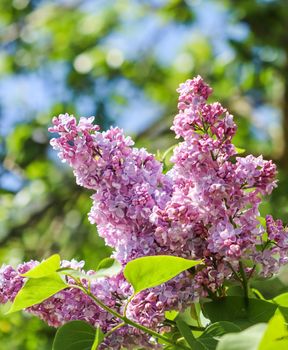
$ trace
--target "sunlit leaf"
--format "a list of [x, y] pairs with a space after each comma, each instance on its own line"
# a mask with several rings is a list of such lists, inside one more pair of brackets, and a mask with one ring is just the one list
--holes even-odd
[[147, 257], [142, 257], [128, 262], [124, 270], [124, 275], [128, 282], [132, 284], [135, 293], [138, 293], [143, 290], [149, 288], [154, 287], [168, 281], [176, 276], [182, 272], [190, 268], [200, 264], [203, 261], [198, 261], [190, 260], [178, 257], [170, 256], [151, 256]]
[[47, 276], [42, 277], [38, 278], [32, 278], [26, 281], [24, 285], [17, 295], [8, 313], [15, 312], [29, 307], [40, 303], [62, 290], [68, 287], [67, 285], [56, 272]]
[[22, 276], [32, 278], [40, 278], [48, 275], [57, 271], [60, 267], [60, 255], [56, 254], [43, 261], [38, 265], [32, 269], [22, 275]]
[[280, 312], [279, 312], [269, 321], [268, 326], [262, 339], [257, 350], [287, 350], [288, 348], [288, 332], [286, 323], [284, 318]]
[[165, 318], [168, 320], [173, 320], [178, 316], [179, 312], [175, 310], [168, 310], [170, 311], [166, 311], [165, 314]]
[[106, 258], [101, 261], [98, 266], [97, 269], [96, 273], [93, 275], [91, 275], [95, 278], [104, 277], [111, 277], [117, 274], [122, 271], [122, 266], [116, 259], [110, 258]]
[[275, 297], [273, 300], [277, 305], [285, 307], [288, 307], [288, 293], [285, 293], [281, 294]]
[[288, 293], [284, 293], [275, 297], [272, 301], [276, 304], [278, 305], [278, 309], [280, 310], [286, 321], [287, 323], [288, 321]]
[[258, 222], [259, 220], [260, 225], [264, 227], [265, 229], [266, 227], [266, 219], [264, 217], [258, 216], [257, 217]]
[[242, 154], [246, 152], [246, 150], [245, 149], [234, 146], [237, 153], [238, 154]]

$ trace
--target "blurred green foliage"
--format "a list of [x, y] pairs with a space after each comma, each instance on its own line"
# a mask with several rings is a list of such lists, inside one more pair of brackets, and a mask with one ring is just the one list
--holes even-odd
[[[105, 1], [73, 0], [69, 1], [13, 0], [1, 0], [0, 5], [0, 75], [2, 92], [8, 79], [12, 79], [12, 90], [0, 95], [0, 157], [2, 165], [0, 169], [0, 262], [15, 264], [28, 259], [42, 259], [58, 251], [64, 259], [85, 259], [87, 268], [94, 268], [103, 257], [110, 255], [110, 250], [97, 235], [96, 227], [89, 224], [87, 217], [91, 204], [90, 192], [77, 186], [69, 169], [58, 161], [50, 150], [47, 128], [53, 115], [64, 112], [85, 114], [87, 110], [96, 116], [96, 122], [105, 128], [112, 124], [121, 124], [126, 111], [126, 126], [133, 125], [136, 145], [145, 147], [154, 153], [166, 149], [175, 143], [170, 127], [177, 103], [176, 87], [184, 80], [200, 74], [212, 85], [215, 92], [214, 99], [220, 100], [235, 116], [239, 129], [235, 144], [254, 154], [263, 154], [279, 163], [279, 188], [262, 207], [263, 214], [271, 212], [287, 222], [288, 200], [287, 172], [288, 168], [288, 97], [288, 37], [285, 29], [288, 19], [287, 2], [258, 0], [236, 1], [133, 0]], [[29, 315], [0, 316], [0, 344], [11, 350], [51, 349], [54, 330]], [[41, 80], [50, 102], [43, 109], [27, 107], [29, 101], [37, 103], [39, 99], [37, 88], [22, 105], [15, 97], [16, 118], [12, 124], [5, 100], [18, 89], [19, 77], [29, 80], [32, 76]], [[287, 281], [283, 278], [267, 284], [262, 290], [270, 295], [286, 288]], [[151, 106], [157, 106], [157, 118], [146, 122], [144, 112]], [[49, 79], [56, 76], [54, 86]], [[238, 30], [242, 35], [231, 35]], [[4, 127], [10, 123], [10, 130]], [[141, 122], [142, 128], [136, 127]], [[275, 119], [274, 114], [281, 116]]]

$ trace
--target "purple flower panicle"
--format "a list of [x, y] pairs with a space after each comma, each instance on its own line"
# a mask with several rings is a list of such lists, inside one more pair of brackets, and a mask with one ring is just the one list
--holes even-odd
[[[52, 138], [51, 144], [58, 152], [59, 158], [71, 166], [78, 184], [93, 191], [92, 198], [93, 203], [89, 216], [90, 223], [97, 225], [99, 234], [114, 251], [113, 256], [119, 260], [124, 268], [128, 261], [141, 256], [165, 254], [204, 260], [206, 266], [187, 271], [168, 282], [140, 293], [134, 297], [127, 309], [127, 316], [139, 323], [161, 332], [165, 330], [165, 311], [173, 309], [182, 311], [193, 302], [212, 293], [220, 293], [225, 280], [234, 279], [231, 267], [238, 271], [240, 260], [250, 260], [262, 268], [260, 273], [266, 277], [276, 273], [281, 265], [287, 263], [288, 243], [288, 232], [280, 220], [274, 221], [271, 216], [266, 216], [267, 229], [259, 223], [259, 205], [263, 195], [270, 194], [276, 186], [276, 167], [273, 163], [251, 155], [239, 157], [232, 141], [237, 129], [232, 115], [218, 102], [209, 104], [207, 101], [213, 90], [199, 76], [182, 84], [179, 88], [178, 112], [171, 128], [182, 141], [175, 148], [171, 159], [173, 168], [164, 175], [161, 162], [144, 149], [136, 149], [132, 140], [124, 135], [122, 130], [116, 127], [100, 133], [100, 127], [93, 124], [94, 118], [83, 118], [77, 123], [75, 117], [67, 114], [53, 118], [53, 125], [48, 131], [58, 134], [58, 138]], [[106, 332], [120, 322], [100, 308], [78, 289], [67, 288], [42, 303], [27, 310], [53, 326], [57, 327], [72, 320], [84, 320]], [[121, 273], [115, 277], [92, 281], [91, 292], [110, 307], [121, 313], [133, 291]], [[140, 347], [157, 348], [155, 341], [132, 327], [124, 326], [106, 339], [103, 348], [119, 349], [123, 343], [129, 349]], [[31, 262], [14, 269], [10, 266], [3, 266], [0, 271], [0, 303], [12, 302], [24, 282], [21, 272], [32, 267], [38, 262]], [[62, 262], [80, 270], [83, 266], [74, 262]], [[248, 273], [255, 271], [246, 267]]]

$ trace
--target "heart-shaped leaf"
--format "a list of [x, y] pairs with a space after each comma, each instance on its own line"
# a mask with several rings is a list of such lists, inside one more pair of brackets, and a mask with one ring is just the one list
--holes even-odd
[[147, 257], [142, 257], [128, 262], [124, 270], [124, 275], [128, 282], [132, 284], [135, 294], [145, 289], [157, 286], [173, 278], [182, 272], [186, 270], [202, 263], [202, 261], [198, 261], [185, 259], [180, 257], [170, 256], [149, 256]]
[[237, 154], [242, 154], [246, 152], [246, 150], [242, 148], [234, 146], [235, 148], [235, 152], [236, 150]]
[[114, 264], [115, 260], [114, 258], [108, 257], [109, 258], [105, 258], [100, 261], [98, 265], [96, 270], [105, 269], [109, 268]]
[[22, 275], [22, 276], [32, 278], [40, 278], [48, 275], [57, 271], [60, 267], [60, 255], [56, 254], [43, 261], [38, 265]]
[[47, 276], [38, 278], [32, 278], [26, 281], [26, 282], [22, 288], [18, 293], [8, 313], [15, 312], [29, 307], [40, 303], [62, 290], [68, 287], [68, 286], [61, 278], [56, 272], [52, 273]]
[[54, 340], [52, 350], [96, 350], [101, 341], [103, 340], [104, 336], [101, 330], [95, 328], [89, 324], [83, 321], [73, 321], [64, 325], [58, 329]]

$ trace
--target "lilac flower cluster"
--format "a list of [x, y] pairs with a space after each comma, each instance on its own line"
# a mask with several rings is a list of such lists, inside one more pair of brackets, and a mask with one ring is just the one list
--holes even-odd
[[[265, 277], [274, 273], [287, 261], [288, 245], [288, 233], [280, 220], [274, 222], [271, 216], [267, 217], [267, 240], [264, 235], [265, 229], [258, 220], [261, 196], [270, 194], [276, 184], [276, 166], [270, 161], [266, 161], [261, 157], [238, 157], [232, 139], [236, 132], [236, 126], [230, 113], [217, 102], [208, 105], [207, 100], [212, 90], [199, 76], [180, 85], [179, 92], [178, 114], [175, 118], [172, 128], [177, 137], [184, 140], [175, 147], [171, 160], [174, 167], [167, 173], [163, 175], [162, 164], [144, 149], [133, 148], [133, 141], [118, 128], [112, 128], [102, 133], [93, 123], [93, 118], [81, 118], [78, 125], [75, 118], [67, 114], [54, 118], [50, 131], [60, 136], [51, 140], [52, 147], [59, 151], [59, 157], [72, 167], [78, 184], [92, 190], [93, 205], [89, 215], [90, 222], [97, 225], [99, 234], [114, 251], [113, 255], [124, 267], [127, 262], [141, 256], [164, 254], [180, 256], [192, 259], [204, 259], [205, 265], [191, 272], [187, 271], [165, 284], [140, 293], [132, 300], [127, 309], [127, 316], [144, 325], [160, 331], [164, 330], [164, 312], [171, 309], [182, 310], [194, 301], [211, 293], [220, 293], [224, 280], [234, 278], [231, 267], [238, 272], [240, 259], [255, 262], [262, 268], [261, 272]], [[71, 320], [82, 319], [107, 331], [120, 322], [96, 305], [78, 289], [66, 289], [44, 302], [27, 310], [41, 318], [49, 324], [57, 327]], [[116, 276], [95, 281], [91, 285], [92, 292], [107, 305], [121, 313], [133, 291], [121, 273]], [[127, 348], [156, 346], [150, 338], [129, 326], [118, 329], [105, 343], [106, 348], [117, 349], [124, 344]], [[12, 301], [23, 284], [23, 279], [20, 275], [22, 269], [31, 268], [31, 263], [22, 265], [16, 270], [7, 265], [0, 270], [0, 303]], [[82, 265], [75, 264], [77, 268], [82, 269]], [[246, 272], [254, 272], [247, 267]]]
[[68, 162], [73, 168], [78, 184], [95, 191], [92, 197], [93, 205], [89, 215], [90, 223], [96, 223], [99, 233], [111, 247], [115, 248], [115, 258], [124, 263], [138, 256], [156, 254], [161, 249], [153, 243], [154, 239], [154, 229], [149, 220], [154, 206], [162, 208], [170, 196], [172, 184], [170, 180], [162, 174], [162, 164], [144, 149], [133, 148], [133, 142], [130, 138], [123, 135], [123, 131], [118, 128], [113, 128], [103, 133], [97, 132], [98, 128], [92, 124], [94, 118], [81, 118], [78, 126], [75, 118], [66, 114], [53, 119], [54, 126], [48, 130], [52, 132], [59, 133], [60, 137], [51, 141], [52, 146], [60, 151], [59, 155], [62, 160]]

